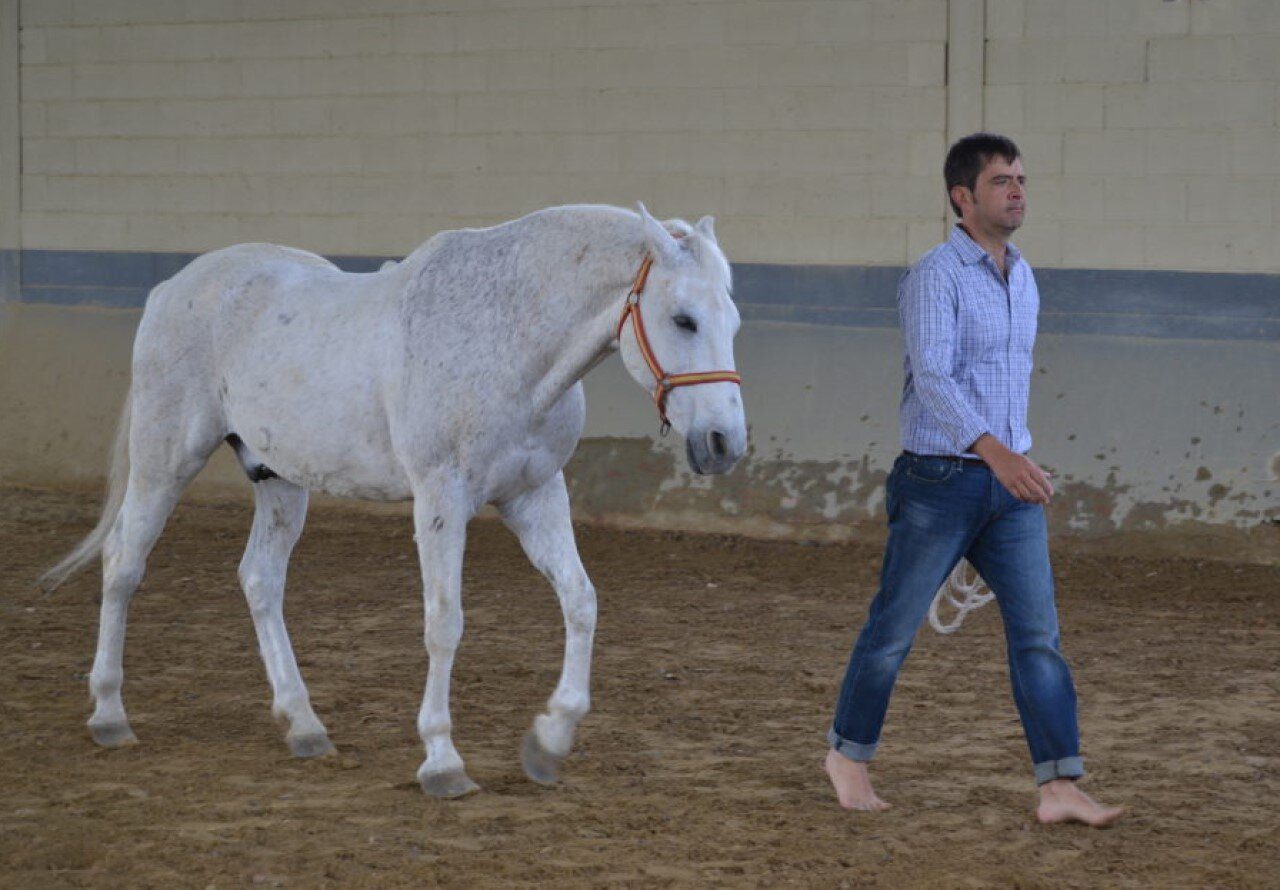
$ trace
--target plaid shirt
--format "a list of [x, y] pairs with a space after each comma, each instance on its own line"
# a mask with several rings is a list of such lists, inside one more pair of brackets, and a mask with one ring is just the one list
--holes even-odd
[[1027, 453], [1032, 441], [1026, 422], [1039, 299], [1033, 272], [1013, 243], [1007, 245], [1008, 281], [1001, 275], [993, 259], [957, 224], [947, 241], [930, 250], [904, 276], [898, 288], [898, 304], [905, 349], [905, 380], [900, 408], [901, 447], [918, 454], [975, 456], [967, 450], [983, 433], [990, 433], [1014, 452]]

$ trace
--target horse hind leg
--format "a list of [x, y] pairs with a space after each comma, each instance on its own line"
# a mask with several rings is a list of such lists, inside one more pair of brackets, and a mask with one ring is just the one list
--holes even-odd
[[250, 610], [273, 697], [272, 714], [287, 727], [286, 741], [294, 756], [311, 757], [330, 754], [335, 751], [325, 728], [312, 709], [308, 692], [300, 674], [283, 617], [283, 601], [288, 559], [303, 529], [308, 501], [307, 490], [273, 476], [254, 483], [255, 515], [249, 542], [239, 567], [239, 576]]
[[566, 634], [564, 658], [560, 679], [547, 704], [546, 712], [537, 716], [533, 727], [525, 736], [521, 752], [523, 769], [528, 777], [539, 784], [550, 785], [558, 781], [561, 764], [570, 751], [577, 725], [589, 710], [591, 655], [597, 613], [595, 590], [581, 562], [573, 536], [567, 492], [562, 474], [558, 474], [542, 486], [502, 506], [503, 520], [516, 535], [530, 560], [554, 587], [562, 608]]
[[131, 464], [122, 505], [103, 543], [103, 582], [98, 639], [89, 685], [95, 707], [88, 724], [93, 739], [101, 746], [114, 747], [137, 742], [128, 721], [121, 697], [123, 678], [123, 653], [129, 604], [144, 575], [147, 558], [187, 483], [200, 471], [218, 441], [213, 436], [179, 450], [139, 435], [147, 426], [135, 424], [130, 431]]

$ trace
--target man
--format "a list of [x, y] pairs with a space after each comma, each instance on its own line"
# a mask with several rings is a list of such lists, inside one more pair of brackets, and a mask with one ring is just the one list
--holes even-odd
[[1037, 817], [1042, 822], [1078, 821], [1105, 827], [1124, 811], [1099, 805], [1075, 786], [1084, 769], [1079, 753], [1075, 691], [1067, 664], [1060, 651], [1044, 509], [1054, 492], [1048, 475], [1025, 455], [1032, 445], [1026, 418], [1039, 297], [1032, 271], [1008, 238], [1022, 223], [1026, 207], [1025, 181], [1018, 147], [1005, 137], [980, 132], [960, 140], [949, 150], [943, 172], [952, 208], [960, 219], [947, 241], [926, 253], [901, 281], [898, 298], [906, 356], [900, 418], [903, 449], [885, 485], [890, 529], [879, 589], [852, 654], [838, 700], [825, 767], [844, 808], [879, 811], [888, 807], [874, 792], [866, 766], [875, 751], [895, 679], [933, 597], [958, 561], [967, 557], [996, 594], [1005, 626], [1014, 698], [1029, 745], [1040, 796]]

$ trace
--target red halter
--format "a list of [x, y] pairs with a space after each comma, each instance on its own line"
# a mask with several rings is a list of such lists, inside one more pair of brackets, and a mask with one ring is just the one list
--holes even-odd
[[617, 327], [616, 336], [620, 340], [623, 328], [630, 317], [635, 335], [641, 353], [656, 382], [653, 398], [662, 422], [661, 435], [666, 435], [671, 426], [665, 410], [666, 401], [670, 391], [678, 387], [708, 383], [729, 382], [741, 385], [741, 377], [737, 372], [725, 370], [667, 375], [655, 355], [646, 334], [639, 303], [653, 260], [651, 256], [646, 256], [633, 282]]

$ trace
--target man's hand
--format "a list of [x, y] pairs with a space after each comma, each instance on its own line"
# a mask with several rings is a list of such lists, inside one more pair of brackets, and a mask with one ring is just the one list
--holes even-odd
[[1015, 497], [1025, 502], [1047, 504], [1053, 495], [1054, 490], [1048, 474], [1028, 458], [1010, 450], [990, 434], [985, 434], [974, 443], [971, 450], [985, 461], [999, 480]]

